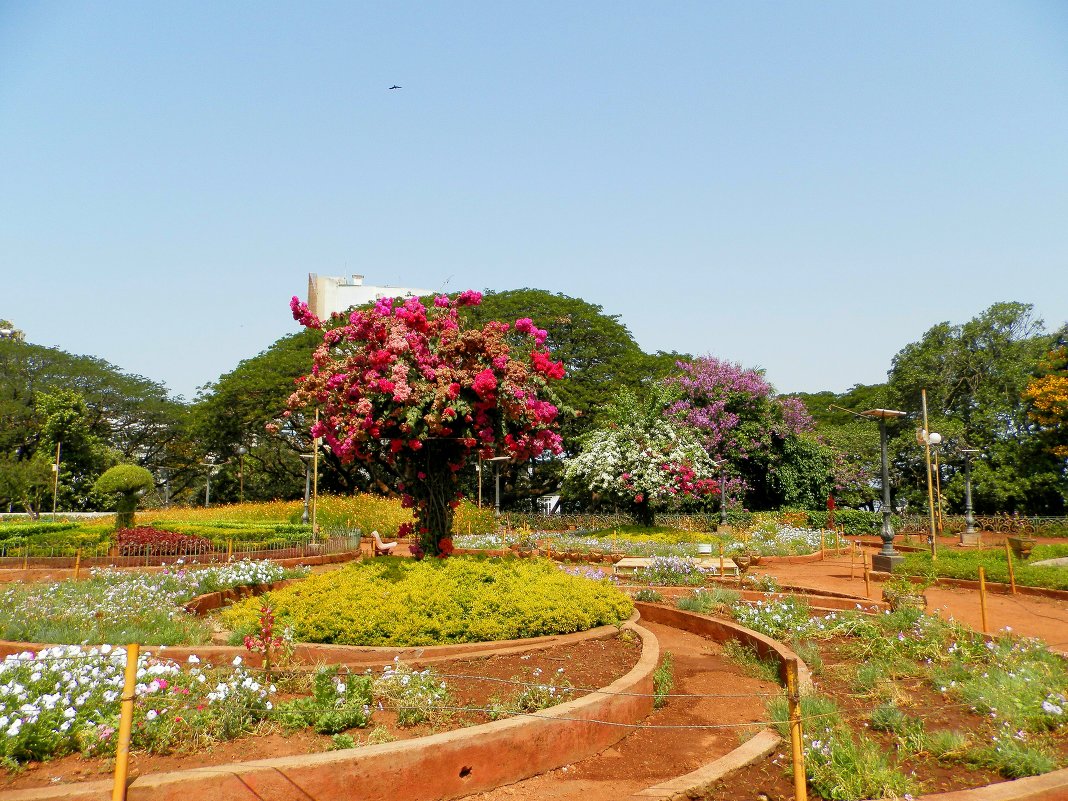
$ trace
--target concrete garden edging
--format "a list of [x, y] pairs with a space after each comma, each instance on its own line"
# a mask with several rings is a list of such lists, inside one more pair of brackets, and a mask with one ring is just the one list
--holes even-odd
[[[755, 648], [762, 657], [778, 659], [780, 666], [780, 676], [784, 681], [785, 660], [792, 657], [798, 659], [798, 680], [802, 691], [813, 688], [810, 670], [805, 663], [783, 644], [741, 626], [695, 613], [639, 602], [635, 604], [644, 620], [678, 628], [722, 642], [733, 638]], [[654, 798], [664, 801], [694, 797], [701, 788], [729, 773], [763, 757], [783, 741], [774, 731], [765, 730], [722, 757], [692, 772], [646, 789], [631, 796], [631, 801], [647, 801]], [[970, 789], [916, 796], [915, 801], [1068, 801], [1068, 767], [1042, 775], [1005, 781]]]
[[[630, 621], [624, 625], [642, 637], [642, 655], [629, 673], [599, 691], [531, 715], [521, 716], [421, 738], [347, 750], [261, 760], [142, 776], [133, 781], [126, 796], [131, 801], [187, 801], [191, 798], [218, 801], [287, 801], [291, 799], [360, 799], [364, 801], [436, 801], [488, 790], [567, 765], [596, 754], [617, 742], [652, 711], [652, 676], [660, 657], [656, 636]], [[98, 781], [90, 783], [12, 791], [0, 794], [3, 801], [106, 801], [111, 798], [112, 781]]]

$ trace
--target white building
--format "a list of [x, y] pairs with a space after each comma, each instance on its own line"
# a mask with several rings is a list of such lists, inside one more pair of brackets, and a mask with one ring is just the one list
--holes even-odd
[[354, 306], [358, 306], [387, 297], [418, 297], [432, 294], [434, 290], [404, 287], [368, 285], [364, 283], [364, 276], [356, 274], [340, 277], [308, 274], [308, 295], [307, 302], [310, 309], [319, 319], [325, 319], [335, 312], [343, 312]]

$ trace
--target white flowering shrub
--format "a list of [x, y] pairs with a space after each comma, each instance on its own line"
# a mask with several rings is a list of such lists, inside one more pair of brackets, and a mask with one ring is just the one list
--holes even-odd
[[[118, 726], [127, 651], [105, 645], [99, 647], [61, 646], [9, 656], [0, 665], [0, 758], [16, 762], [53, 758], [75, 752], [113, 754]], [[187, 671], [172, 661], [140, 653], [138, 660], [133, 746], [163, 752], [187, 737], [233, 737], [247, 730], [270, 711], [273, 687], [264, 687], [241, 667], [239, 657], [232, 669], [203, 668], [194, 662]]]
[[636, 581], [654, 586], [698, 586], [704, 584], [708, 573], [693, 558], [672, 556], [666, 557], [654, 556], [647, 567], [642, 568], [636, 572], [635, 577]]
[[270, 583], [286, 576], [300, 575], [300, 571], [289, 571], [274, 562], [245, 560], [225, 565], [193, 570], [180, 563], [167, 570], [151, 573], [107, 568], [91, 570], [89, 580], [27, 585], [10, 585], [0, 592], [0, 638], [19, 641], [64, 643], [137, 642], [156, 645], [201, 644], [210, 638], [209, 626], [182, 610], [181, 605], [196, 595], [232, 587]]
[[385, 667], [382, 674], [374, 680], [374, 693], [388, 702], [396, 710], [399, 726], [409, 726], [431, 720], [442, 707], [448, 704], [450, 695], [446, 684], [430, 667], [420, 671], [414, 669], [395, 658], [393, 664]]

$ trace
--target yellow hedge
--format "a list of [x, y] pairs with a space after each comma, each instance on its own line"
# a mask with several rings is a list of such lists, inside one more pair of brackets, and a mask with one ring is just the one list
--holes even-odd
[[616, 624], [627, 618], [633, 609], [631, 599], [608, 582], [572, 576], [543, 560], [474, 560], [455, 558], [417, 562], [397, 559], [381, 559], [314, 576], [262, 598], [248, 599], [223, 611], [223, 624], [240, 633], [257, 629], [259, 610], [265, 599], [275, 612], [278, 626], [292, 626], [295, 638], [301, 641], [360, 645], [409, 646], [524, 638], [586, 630], [601, 625]]

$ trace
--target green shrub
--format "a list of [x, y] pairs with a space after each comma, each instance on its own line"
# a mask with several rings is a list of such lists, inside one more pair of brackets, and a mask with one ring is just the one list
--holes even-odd
[[[271, 594], [268, 600], [280, 625], [293, 627], [295, 638], [302, 641], [370, 645], [423, 645], [522, 638], [586, 630], [595, 626], [618, 623], [629, 616], [633, 608], [632, 600], [605, 580], [599, 581], [569, 575], [545, 560], [474, 560], [461, 557], [439, 560], [378, 559], [319, 575]], [[223, 611], [224, 623], [239, 633], [254, 632], [261, 600], [250, 598]]]

